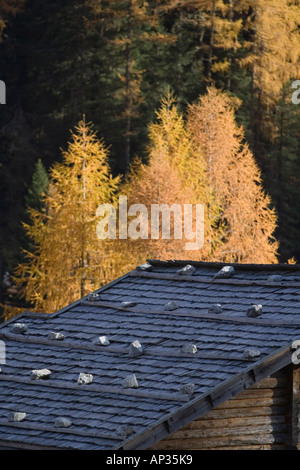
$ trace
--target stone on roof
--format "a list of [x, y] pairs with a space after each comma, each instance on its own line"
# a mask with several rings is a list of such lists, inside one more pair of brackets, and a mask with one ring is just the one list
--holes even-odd
[[42, 379], [47, 379], [51, 376], [51, 372], [49, 369], [43, 368], [44, 369], [32, 370], [31, 373], [31, 378], [35, 380]]
[[262, 305], [257, 305], [255, 304], [247, 309], [247, 316], [253, 318], [255, 318], [261, 315], [262, 313]]
[[73, 422], [69, 419], [64, 417], [59, 417], [57, 418], [56, 419], [54, 424], [56, 426], [54, 427], [67, 428], [71, 427], [72, 423]]
[[93, 375], [88, 373], [80, 373], [78, 377], [78, 383], [81, 384], [91, 384], [93, 381]]
[[21, 334], [25, 334], [27, 332], [27, 328], [26, 324], [17, 322], [11, 325], [11, 331], [14, 333]]
[[22, 412], [11, 412], [8, 417], [9, 421], [14, 422], [20, 422], [24, 421], [26, 417], [26, 413]]
[[123, 387], [126, 388], [138, 388], [138, 382], [135, 374], [131, 374], [127, 376], [126, 376], [123, 381]]
[[129, 355], [132, 357], [136, 357], [141, 355], [142, 353], [143, 355], [143, 350], [142, 346], [138, 340], [134, 340], [130, 345], [129, 350]]
[[235, 271], [233, 266], [224, 266], [214, 275], [214, 279], [227, 279], [231, 277], [234, 273]]

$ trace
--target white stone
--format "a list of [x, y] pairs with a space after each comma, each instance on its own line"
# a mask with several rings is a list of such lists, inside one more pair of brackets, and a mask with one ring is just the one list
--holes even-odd
[[197, 353], [197, 346], [193, 344], [187, 344], [183, 346], [182, 347], [181, 349], [182, 353], [187, 354], [193, 354]]
[[100, 344], [104, 346], [106, 346], [110, 345], [110, 341], [108, 340], [107, 336], [100, 336], [99, 339]]
[[24, 334], [27, 332], [27, 326], [23, 323], [16, 323], [11, 326], [11, 330], [13, 333]]
[[142, 271], [151, 271], [153, 268], [154, 267], [150, 264], [146, 262], [147, 263], [144, 263], [138, 266], [136, 269]]
[[132, 357], [140, 356], [143, 352], [143, 349], [139, 341], [137, 339], [130, 344], [129, 351], [129, 355]]
[[93, 375], [92, 374], [80, 373], [78, 379], [78, 383], [81, 384], [88, 384], [92, 383], [93, 379]]
[[32, 370], [31, 373], [31, 377], [36, 380], [39, 379], [48, 379], [50, 377], [51, 373], [51, 371], [47, 369], [40, 369], [38, 370]]
[[214, 275], [214, 279], [226, 279], [231, 277], [234, 273], [235, 272], [234, 267], [230, 266], [224, 266], [219, 272]]
[[180, 275], [191, 275], [195, 272], [196, 268], [194, 266], [190, 265], [186, 265], [186, 266], [178, 270], [177, 269], [177, 274]]
[[26, 413], [24, 412], [11, 412], [8, 417], [9, 421], [16, 422], [20, 422], [26, 419]]
[[56, 332], [49, 332], [48, 337], [48, 339], [53, 340], [60, 340], [60, 341], [64, 340], [64, 335], [62, 333]]
[[94, 301], [99, 300], [100, 296], [99, 294], [95, 293], [90, 293], [87, 298], [88, 301]]
[[253, 318], [255, 318], [261, 315], [262, 313], [262, 305], [254, 305], [249, 308], [248, 308], [247, 312], [247, 316]]

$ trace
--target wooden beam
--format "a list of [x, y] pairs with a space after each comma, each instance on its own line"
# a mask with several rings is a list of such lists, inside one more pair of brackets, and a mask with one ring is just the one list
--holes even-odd
[[[121, 356], [129, 356], [129, 350], [128, 345], [121, 346], [115, 345], [102, 346], [91, 343], [79, 341], [66, 341], [50, 340], [44, 337], [40, 337], [31, 335], [25, 336], [20, 334], [2, 333], [0, 332], [0, 338], [11, 341], [32, 344], [36, 344], [63, 349], [81, 350], [99, 352], [102, 354], [112, 353]], [[225, 354], [221, 351], [220, 353], [207, 353], [198, 351], [194, 354], [183, 353], [180, 347], [163, 347], [156, 343], [151, 343], [150, 345], [145, 347], [143, 351], [143, 356], [155, 356], [171, 358], [177, 357], [184, 358], [191, 358], [226, 361], [231, 361], [248, 362], [250, 361], [241, 354], [231, 353]], [[166, 341], [160, 339], [159, 342]]]
[[85, 385], [61, 380], [52, 380], [51, 378], [46, 380], [41, 379], [37, 380], [33, 380], [25, 377], [5, 374], [0, 374], [0, 382], [15, 382], [36, 387], [40, 385], [44, 387], [55, 388], [66, 390], [73, 390], [80, 391], [84, 390], [89, 393], [94, 392], [98, 394], [115, 394], [123, 396], [125, 395], [156, 400], [171, 401], [175, 401], [179, 403], [187, 402], [191, 399], [188, 395], [184, 395], [177, 392], [171, 393], [150, 391], [146, 389], [137, 389], [123, 388], [111, 386], [88, 384]]
[[168, 311], [161, 309], [150, 309], [135, 307], [125, 307], [118, 303], [98, 300], [94, 301], [82, 301], [81, 305], [96, 307], [111, 308], [119, 311], [123, 311], [146, 315], [167, 315], [168, 317], [173, 316], [180, 316], [210, 320], [217, 322], [225, 322], [233, 324], [238, 324], [276, 326], [286, 327], [288, 328], [292, 326], [300, 326], [300, 319], [296, 320], [279, 320], [265, 319], [261, 317], [255, 318], [244, 316], [237, 317], [237, 316], [221, 314], [203, 313], [203, 309], [199, 309], [195, 307], [189, 308], [188, 313], [186, 306], [182, 312], [180, 307], [176, 310]]
[[168, 280], [186, 282], [191, 282], [209, 284], [218, 284], [246, 286], [255, 286], [280, 287], [300, 287], [300, 282], [292, 281], [291, 280], [281, 281], [256, 280], [242, 279], [238, 279], [233, 277], [226, 279], [214, 279], [213, 276], [209, 277], [188, 275], [180, 275], [168, 273], [158, 273], [134, 270], [128, 274], [131, 277], [136, 277]]
[[288, 371], [288, 376], [289, 380], [288, 382], [287, 405], [286, 422], [288, 430], [287, 443], [286, 442], [287, 449], [292, 450], [299, 450], [300, 446], [299, 445], [299, 408], [300, 402], [299, 398], [300, 388], [300, 366], [291, 364]]
[[70, 428], [56, 427], [52, 424], [48, 423], [39, 423], [27, 422], [26, 420], [22, 422], [10, 422], [4, 419], [0, 419], [0, 425], [5, 426], [12, 429], [20, 429], [34, 430], [42, 432], [47, 432], [56, 434], [67, 434], [77, 436], [96, 438], [103, 439], [118, 441], [122, 441], [124, 438], [116, 433], [102, 432], [93, 427], [91, 431], [84, 431], [79, 429], [74, 426]]

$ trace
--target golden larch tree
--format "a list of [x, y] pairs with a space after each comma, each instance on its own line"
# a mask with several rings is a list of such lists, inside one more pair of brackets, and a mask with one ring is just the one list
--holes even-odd
[[82, 120], [73, 132], [67, 150], [63, 152], [63, 159], [61, 163], [55, 163], [50, 170], [50, 179], [49, 188], [43, 198], [45, 211], [30, 209], [31, 222], [25, 225], [26, 233], [34, 243], [34, 250], [25, 253], [26, 257], [25, 261], [17, 267], [14, 279], [26, 301], [32, 303], [35, 311], [53, 312], [87, 294], [113, 278], [109, 248], [105, 240], [99, 240], [96, 233], [98, 219], [96, 210], [101, 203], [113, 203], [119, 180], [111, 176], [108, 160], [108, 151], [93, 131], [91, 125]]
[[[145, 238], [128, 241], [128, 251], [131, 255], [131, 259], [142, 262], [147, 258], [176, 259], [203, 259], [210, 252], [211, 248], [207, 242], [217, 237], [218, 229], [207, 223], [209, 211], [207, 207], [211, 207], [211, 221], [215, 220], [218, 210], [213, 195], [207, 191], [207, 176], [206, 165], [199, 148], [195, 149], [186, 128], [183, 116], [179, 113], [172, 93], [167, 93], [162, 100], [160, 108], [157, 112], [157, 119], [149, 127], [149, 135], [148, 160], [146, 164], [138, 160], [131, 166], [131, 171], [122, 189], [128, 198], [128, 204], [142, 204], [147, 207], [148, 215], [152, 217], [154, 208], [166, 204], [170, 210], [170, 238], [163, 238], [163, 227], [161, 218], [159, 228], [159, 237], [155, 240], [149, 219]], [[205, 243], [199, 249], [193, 248], [188, 244], [191, 240], [200, 242], [200, 231]], [[191, 210], [190, 216], [185, 212], [187, 205]], [[173, 209], [179, 209], [176, 213], [179, 217], [174, 216]], [[200, 206], [204, 209], [202, 213]]]
[[271, 199], [264, 191], [260, 172], [253, 155], [244, 139], [243, 129], [237, 125], [231, 99], [224, 93], [210, 86], [205, 95], [201, 96], [197, 104], [190, 105], [188, 117], [188, 128], [195, 145], [199, 146], [205, 158], [208, 169], [210, 191], [213, 191], [220, 204], [220, 223], [224, 229], [222, 243], [212, 255], [215, 260], [230, 262], [273, 263], [277, 261], [278, 244], [273, 235], [277, 221], [275, 210], [271, 206]]

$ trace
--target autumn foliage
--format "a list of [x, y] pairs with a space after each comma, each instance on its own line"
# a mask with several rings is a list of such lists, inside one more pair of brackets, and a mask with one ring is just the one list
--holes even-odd
[[[129, 205], [141, 203], [146, 206], [150, 216], [154, 206], [162, 207], [165, 203], [170, 209], [177, 208], [181, 219], [175, 219], [175, 214], [171, 211], [170, 224], [170, 238], [164, 238], [162, 231], [162, 219], [159, 225], [159, 239], [153, 239], [150, 223], [148, 238], [134, 241], [128, 241], [128, 247], [132, 260], [143, 261], [148, 258], [158, 258], [163, 259], [201, 257], [203, 252], [187, 251], [186, 247], [189, 240], [185, 235], [184, 228], [184, 205], [204, 204], [208, 195], [205, 191], [205, 169], [202, 157], [196, 159], [193, 153], [190, 136], [188, 135], [183, 117], [176, 108], [172, 94], [168, 94], [162, 100], [161, 106], [157, 113], [157, 120], [149, 126], [150, 145], [148, 149], [148, 161], [144, 163], [137, 159], [132, 165], [126, 181], [121, 190], [127, 195]], [[192, 232], [195, 233], [196, 227], [195, 210], [193, 216]], [[176, 229], [182, 228], [182, 238], [176, 237]]]
[[73, 133], [67, 151], [63, 152], [63, 161], [54, 165], [51, 170], [49, 188], [43, 199], [45, 211], [31, 209], [31, 222], [25, 225], [26, 234], [33, 240], [34, 248], [32, 252], [25, 252], [26, 260], [16, 268], [15, 281], [27, 301], [33, 303], [35, 310], [52, 312], [81, 297], [105, 282], [110, 276], [111, 254], [108, 246], [97, 238], [96, 232], [97, 218], [96, 214], [97, 208], [101, 203], [113, 203], [118, 180], [118, 178], [112, 178], [107, 161], [108, 152], [103, 143], [97, 139], [90, 126], [81, 121]]
[[223, 229], [222, 242], [212, 253], [213, 260], [230, 262], [275, 263], [278, 245], [273, 235], [276, 227], [276, 215], [274, 210], [271, 206], [271, 199], [264, 191], [261, 178], [261, 174], [253, 155], [244, 139], [243, 129], [236, 124], [233, 103], [228, 96], [212, 87], [208, 89], [206, 95], [202, 96], [197, 104], [190, 106], [188, 120], [188, 129], [193, 138], [194, 145], [199, 146], [204, 156], [209, 174], [209, 189], [214, 195], [220, 206], [219, 219], [218, 223]]
[[[107, 150], [102, 142], [97, 139], [90, 126], [81, 121], [73, 133], [67, 151], [63, 152], [63, 161], [54, 165], [51, 170], [49, 188], [43, 198], [43, 210], [30, 209], [31, 222], [24, 227], [34, 244], [33, 252], [27, 252], [25, 262], [19, 265], [15, 274], [15, 280], [26, 300], [32, 303], [35, 310], [52, 312], [77, 299], [130, 270], [148, 258], [202, 260], [250, 263], [276, 263], [278, 244], [273, 235], [276, 225], [276, 215], [269, 196], [264, 191], [260, 171], [244, 138], [243, 129], [236, 124], [234, 103], [227, 95], [211, 86], [197, 103], [190, 105], [186, 117], [179, 113], [173, 96], [170, 92], [163, 98], [155, 120], [149, 128], [148, 160], [144, 162], [138, 158], [133, 162], [126, 178], [122, 183], [119, 177], [112, 178], [107, 161]], [[157, 236], [153, 236], [151, 223], [137, 216], [139, 204], [144, 206], [150, 216], [153, 206], [157, 207], [163, 204], [181, 209], [184, 214], [184, 204], [204, 206], [204, 243], [199, 250], [187, 250], [186, 243], [190, 240], [182, 232], [182, 237], [178, 237], [178, 220], [170, 213], [170, 238], [163, 238], [161, 219]], [[128, 207], [135, 208], [136, 237], [119, 239], [117, 231], [115, 239], [99, 239], [96, 228], [99, 221], [97, 210], [100, 204], [111, 204], [118, 211], [117, 200], [120, 195], [126, 196]], [[194, 232], [199, 221], [194, 212], [191, 227]], [[129, 213], [128, 224], [132, 223], [133, 217]]]

